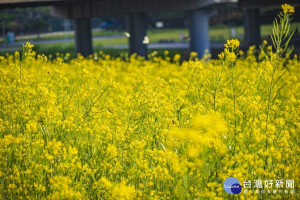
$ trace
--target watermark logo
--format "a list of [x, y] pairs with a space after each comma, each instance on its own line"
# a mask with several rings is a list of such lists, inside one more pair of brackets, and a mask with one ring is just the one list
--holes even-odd
[[283, 194], [287, 195], [288, 194], [295, 195], [296, 193], [295, 187], [295, 183], [294, 179], [267, 179], [263, 180], [261, 179], [257, 179], [255, 180], [244, 180], [243, 185], [243, 193], [246, 194], [269, 194], [267, 195], [275, 194], [279, 194], [283, 195]]
[[227, 178], [224, 182], [223, 187], [225, 191], [229, 194], [238, 194], [240, 193], [242, 189], [240, 183], [238, 179], [233, 177], [231, 177]]

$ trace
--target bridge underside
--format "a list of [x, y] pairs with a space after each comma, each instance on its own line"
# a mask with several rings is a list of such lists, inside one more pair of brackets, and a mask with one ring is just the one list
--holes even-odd
[[51, 14], [58, 17], [73, 19], [75, 29], [76, 51], [86, 56], [92, 53], [92, 44], [90, 26], [90, 18], [102, 16], [124, 15], [128, 15], [130, 36], [129, 41], [130, 53], [136, 53], [142, 56], [147, 56], [147, 45], [143, 43], [143, 38], [146, 36], [145, 13], [149, 12], [172, 11], [189, 11], [190, 42], [190, 50], [198, 53], [199, 57], [202, 57], [206, 49], [210, 51], [209, 40], [209, 33], [208, 35], [209, 25], [208, 21], [211, 12], [214, 8], [223, 4], [233, 3], [237, 3], [238, 0], [26, 0], [2, 0], [0, 3], [0, 8], [35, 6], [52, 5]]
[[65, 18], [77, 18], [88, 17], [109, 16], [113, 15], [134, 13], [141, 12], [149, 12], [172, 11], [186, 11], [211, 8], [222, 3], [237, 3], [237, 0], [102, 0], [98, 1], [84, 1], [79, 3], [62, 6], [57, 6], [54, 8], [52, 13], [57, 16]]
[[[260, 43], [260, 36], [259, 7], [270, 6], [280, 6], [283, 0], [193, 0], [26, 0], [0, 0], [0, 8], [35, 6], [52, 5], [51, 11], [52, 15], [63, 18], [73, 19], [75, 29], [76, 51], [86, 56], [92, 53], [92, 47], [90, 18], [102, 16], [122, 15], [128, 15], [129, 23], [129, 29], [131, 37], [129, 39], [130, 53], [138, 53], [139, 55], [146, 56], [147, 52], [146, 44], [143, 44], [142, 40], [146, 36], [145, 13], [149, 12], [172, 11], [188, 11], [188, 16], [190, 35], [190, 50], [198, 53], [199, 58], [204, 55], [205, 50], [210, 51], [209, 40], [209, 19], [214, 9], [225, 4], [238, 3], [240, 8], [243, 9], [245, 16], [245, 28], [246, 42], [250, 45]], [[285, 3], [300, 4], [295, 0], [286, 0]]]
[[[101, 11], [101, 16], [106, 13], [110, 15], [115, 14], [119, 14], [131, 12], [143, 12], [171, 10], [186, 10], [203, 8], [214, 4], [227, 3], [237, 3], [238, 0], [0, 0], [0, 8], [28, 7], [47, 5], [49, 6], [60, 5], [66, 5], [75, 7], [80, 6], [86, 7], [87, 4], [91, 8], [90, 13], [93, 11]], [[95, 12], [97, 13], [93, 13], [93, 16], [99, 16], [99, 12]]]
[[[142, 56], [147, 56], [147, 45], [143, 43], [143, 39], [146, 35], [146, 28], [145, 23], [146, 21], [144, 13], [150, 12], [173, 11], [189, 11], [189, 19], [190, 35], [191, 39], [190, 44], [190, 50], [198, 53], [199, 57], [203, 57], [205, 50], [210, 51], [209, 40], [209, 24], [208, 22], [211, 11], [216, 7], [226, 3], [237, 3], [237, 0], [160, 0], [101, 0], [99, 1], [87, 1], [71, 4], [59, 5], [53, 6], [51, 11], [52, 15], [64, 18], [73, 19], [75, 24], [79, 24], [79, 19], [88, 19], [92, 17], [119, 15], [121, 14], [128, 15], [130, 36], [129, 41], [130, 53], [136, 53]], [[93, 51], [77, 45], [77, 50], [85, 56]], [[77, 37], [81, 32], [76, 33], [76, 38], [85, 38], [86, 42], [76, 41], [76, 43], [85, 43], [91, 41], [86, 35], [81, 37]]]

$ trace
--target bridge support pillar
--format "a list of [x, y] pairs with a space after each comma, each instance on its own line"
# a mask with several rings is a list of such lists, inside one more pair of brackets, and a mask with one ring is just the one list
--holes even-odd
[[189, 12], [189, 22], [190, 42], [190, 51], [193, 52], [197, 52], [199, 58], [203, 57], [204, 53], [205, 55], [205, 50], [206, 50], [210, 51], [209, 30], [209, 14], [207, 11], [201, 10], [194, 10]]
[[246, 9], [244, 10], [245, 18], [245, 40], [248, 46], [249, 45], [259, 45], [261, 41], [260, 34], [260, 23], [259, 19], [260, 17], [259, 8], [254, 8], [250, 9]]
[[129, 46], [130, 54], [136, 53], [141, 56], [147, 57], [147, 44], [144, 44], [143, 42], [146, 35], [146, 25], [145, 14], [143, 13], [130, 13], [129, 16], [129, 30], [130, 34], [129, 41]]
[[80, 53], [84, 56], [87, 56], [93, 53], [92, 46], [91, 26], [91, 23], [90, 18], [76, 18], [72, 21], [74, 21], [75, 37], [76, 53]]

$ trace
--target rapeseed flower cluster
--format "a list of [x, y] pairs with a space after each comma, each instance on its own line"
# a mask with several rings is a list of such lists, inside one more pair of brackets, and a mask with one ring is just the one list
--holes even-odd
[[294, 13], [295, 11], [294, 7], [288, 4], [283, 4], [282, 7], [284, 13]]
[[227, 40], [227, 43], [224, 45], [225, 47], [224, 51], [218, 55], [218, 56], [223, 63], [228, 63], [232, 65], [234, 64], [237, 58], [240, 43], [238, 39], [233, 39], [231, 40]]
[[232, 49], [233, 51], [239, 48], [240, 44], [239, 40], [237, 39], [233, 39], [231, 40], [227, 40], [227, 43], [224, 45], [226, 49]]
[[[196, 54], [191, 55], [191, 60], [180, 62], [180, 54], [172, 58], [165, 52], [164, 58], [151, 54], [148, 60], [135, 55], [113, 58], [100, 52], [88, 58], [80, 56], [71, 60], [68, 55], [58, 53], [56, 58], [36, 55], [31, 44], [26, 44], [22, 53], [8, 54], [0, 60], [0, 199], [228, 199], [232, 197], [223, 190], [223, 181], [229, 177], [236, 177], [242, 184], [244, 180], [257, 180], [294, 179], [296, 193], [299, 189], [299, 116], [299, 70], [300, 64], [298, 56], [292, 58], [275, 53], [269, 45], [260, 51], [251, 46], [247, 52], [240, 51], [238, 40], [228, 40], [221, 59], [195, 59]], [[298, 199], [297, 193], [269, 194], [244, 193], [244, 188], [237, 198], [244, 199]]]

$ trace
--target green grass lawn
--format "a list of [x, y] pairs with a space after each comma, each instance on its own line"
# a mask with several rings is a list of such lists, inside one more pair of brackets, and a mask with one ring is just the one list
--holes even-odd
[[[188, 29], [184, 28], [186, 29], [157, 29], [149, 30], [148, 29], [147, 34], [150, 40], [150, 43], [156, 43], [160, 41], [161, 40], [172, 40], [175, 42], [179, 42], [180, 40], [179, 36], [181, 31], [183, 32], [184, 36], [188, 36]], [[219, 25], [221, 26], [212, 26], [209, 33], [211, 41], [214, 42], [223, 42], [227, 39], [232, 38], [231, 33], [231, 31], [229, 27], [224, 25]], [[105, 40], [98, 40], [94, 41], [93, 45], [116, 45], [120, 44], [120, 45], [128, 43], [128, 39], [124, 37], [125, 38], [117, 38]], [[271, 34], [272, 30], [272, 26], [271, 24], [269, 25], [262, 25], [261, 28], [261, 36], [264, 37]], [[236, 32], [237, 38], [243, 41], [244, 29], [244, 28], [240, 26], [238, 27], [232, 27], [236, 29]], [[300, 23], [292, 23], [292, 28], [295, 29], [298, 27], [300, 28]]]
[[[147, 33], [152, 42], [157, 42], [162, 39], [170, 39], [175, 41], [179, 41], [179, 36], [181, 31], [183, 31], [184, 35], [188, 37], [188, 29], [184, 28], [182, 29], [156, 29], [148, 30]], [[210, 37], [214, 40], [224, 40], [224, 38], [229, 38], [231, 37], [230, 33], [230, 29], [228, 26], [224, 25], [219, 25], [217, 26], [212, 26], [210, 29]], [[75, 33], [61, 34], [62, 33], [55, 35], [41, 35], [39, 38], [35, 37], [28, 38], [25, 40], [49, 40], [54, 39], [73, 38]], [[92, 34], [94, 37], [101, 36], [120, 35], [124, 33], [120, 31], [102, 30], [94, 30], [93, 29]], [[270, 34], [271, 32], [272, 25], [262, 25], [261, 28], [262, 36]], [[118, 39], [111, 39], [110, 41], [106, 40], [103, 44], [124, 44], [125, 39], [120, 39], [116, 38]], [[242, 27], [234, 27], [238, 36], [244, 34], [244, 28]], [[22, 41], [25, 39], [18, 39], [18, 36], [16, 41]], [[122, 43], [117, 43], [120, 42]]]
[[[188, 36], [188, 31], [187, 27], [182, 29], [156, 29], [148, 30], [147, 33], [151, 43], [156, 43], [162, 40], [172, 40], [175, 42], [179, 42], [180, 40], [179, 36], [182, 31], [184, 36]], [[227, 39], [232, 37], [231, 34], [231, 28], [235, 28], [237, 37], [242, 41], [244, 33], [244, 29], [242, 26], [234, 27], [229, 27], [225, 25], [216, 25], [210, 27], [210, 33], [209, 31], [211, 41], [213, 42], [217, 41], [221, 42]], [[32, 40], [34, 41], [41, 40], [62, 39], [66, 37], [69, 38], [73, 38], [75, 33], [69, 33], [65, 35], [60, 33], [56, 35], [41, 35], [39, 38], [35, 37], [25, 39], [20, 39], [19, 40], [17, 36], [17, 41], [21, 41]], [[126, 37], [122, 38], [115, 38], [103, 40], [95, 41], [95, 46], [100, 44], [104, 45], [127, 44], [128, 39]], [[92, 34], [94, 37], [98, 36], [121, 35], [124, 33], [120, 31], [94, 30], [93, 29]], [[271, 24], [267, 25], [261, 25], [261, 33], [262, 37], [270, 34], [272, 30], [272, 25]], [[292, 28], [296, 29], [296, 27], [300, 28], [300, 23], [292, 23]]]
[[[161, 40], [172, 40], [175, 42], [180, 42], [180, 32], [184, 32], [183, 33], [184, 36], [188, 37], [189, 33], [188, 34], [188, 29], [184, 28], [185, 29], [157, 29], [149, 30], [147, 31], [147, 35], [150, 39], [150, 43], [157, 43]], [[215, 27], [217, 28], [212, 27], [210, 30], [210, 38], [214, 41], [219, 41], [223, 42], [226, 38], [230, 38], [230, 30], [226, 27]], [[127, 44], [128, 42], [128, 38], [124, 37], [122, 38], [118, 38], [103, 40], [98, 40], [94, 41], [93, 45], [120, 45]], [[237, 30], [237, 34], [239, 35], [243, 34], [243, 28], [238, 26]]]
[[[147, 35], [150, 39], [150, 43], [157, 43], [161, 40], [172, 40], [175, 42], [179, 42], [180, 40], [179, 36], [182, 31], [183, 35], [188, 37], [188, 29], [184, 28], [185, 29], [155, 29], [147, 31]], [[74, 42], [68, 42], [64, 43], [55, 43], [49, 44], [35, 45], [35, 48], [38, 53], [50, 54], [54, 54], [57, 52], [73, 52], [75, 47]], [[117, 54], [123, 50], [118, 51], [116, 50], [108, 49], [104, 49], [102, 45], [121, 45], [128, 44], [128, 38], [124, 37], [118, 38], [95, 40], [93, 42], [94, 52], [101, 50], [108, 51], [108, 53], [113, 53], [111, 52], [116, 51]], [[223, 25], [214, 26], [210, 27], [210, 38], [212, 42], [223, 42], [227, 39], [231, 38], [230, 27]], [[95, 36], [119, 35], [123, 35], [123, 32], [115, 31], [107, 31], [95, 30], [91, 33]], [[262, 37], [270, 34], [272, 30], [272, 25], [261, 25], [261, 33]], [[236, 27], [236, 33], [241, 42], [244, 38], [239, 38], [244, 35], [244, 28], [240, 26], [241, 27]], [[66, 37], [63, 35], [51, 35], [53, 36], [41, 37], [40, 39], [46, 40], [47, 39], [60, 39]], [[292, 23], [292, 28], [296, 30], [296, 27], [300, 28], [300, 23]], [[69, 38], [74, 37], [74, 32], [67, 35]]]

